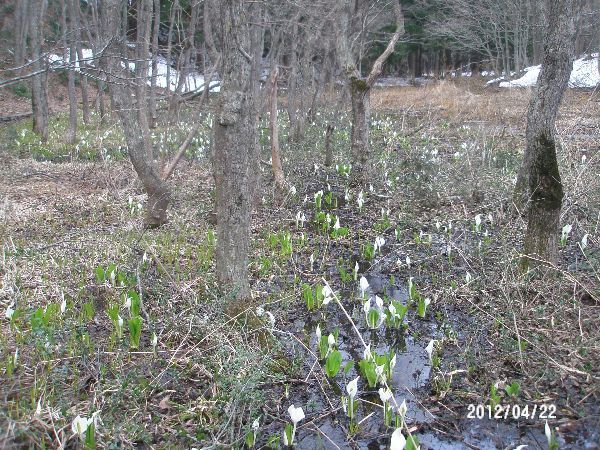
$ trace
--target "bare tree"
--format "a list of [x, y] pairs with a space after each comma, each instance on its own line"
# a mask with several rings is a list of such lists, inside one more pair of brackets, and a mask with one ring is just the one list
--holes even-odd
[[75, 47], [79, 64], [79, 76], [81, 87], [82, 110], [83, 122], [87, 125], [90, 121], [89, 99], [88, 88], [88, 82], [86, 74], [87, 70], [86, 68], [87, 64], [84, 60], [82, 44], [82, 21], [81, 19], [82, 15], [80, 1], [76, 0], [73, 3], [73, 9], [72, 13], [74, 22], [74, 35]]
[[350, 20], [356, 21], [356, 12], [353, 16], [351, 8], [352, 1], [346, 0], [340, 12], [336, 40], [340, 63], [346, 76], [351, 97], [352, 115], [351, 149], [352, 157], [352, 184], [361, 184], [366, 181], [370, 154], [369, 143], [370, 99], [370, 91], [382, 71], [384, 63], [393, 51], [400, 37], [404, 32], [404, 20], [400, 3], [396, 1], [392, 2], [396, 21], [396, 29], [383, 53], [378, 57], [367, 77], [363, 78], [361, 73], [357, 66], [354, 53], [351, 45], [353, 32]]
[[522, 263], [527, 267], [538, 265], [540, 259], [556, 263], [559, 222], [563, 196], [563, 189], [557, 159], [557, 142], [554, 129], [557, 113], [572, 70], [574, 49], [576, 5], [577, 0], [549, 0], [548, 9], [548, 24], [545, 37], [542, 67], [536, 87], [529, 105], [526, 132], [527, 145], [522, 170], [527, 174], [531, 203], [528, 213], [528, 223], [524, 243], [525, 257]]
[[157, 117], [156, 100], [156, 92], [158, 68], [158, 64], [159, 48], [158, 41], [160, 25], [160, 0], [153, 0], [154, 10], [152, 32], [152, 52], [151, 75], [151, 83], [149, 95], [149, 120], [151, 128], [155, 128], [158, 116]]
[[48, 140], [48, 109], [47, 86], [47, 63], [42, 51], [44, 37], [43, 30], [46, 2], [45, 0], [29, 0], [28, 5], [28, 11], [30, 23], [29, 27], [30, 31], [31, 64], [32, 72], [36, 74], [31, 78], [32, 96], [33, 124], [33, 131], [40, 136], [43, 141]]
[[[135, 96], [140, 92], [136, 84], [145, 83], [145, 79], [132, 78], [128, 67], [127, 48], [122, 27], [126, 24], [123, 9], [128, 4], [123, 0], [105, 0], [100, 9], [101, 25], [104, 51], [101, 60], [101, 65], [108, 76], [109, 92], [124, 131], [126, 138], [130, 160], [148, 195], [146, 219], [146, 225], [150, 227], [157, 227], [167, 222], [167, 210], [170, 200], [170, 193], [166, 184], [160, 177], [156, 165], [148, 156], [148, 149], [152, 148], [147, 133], [140, 132], [139, 115], [139, 109], [147, 110], [144, 104]], [[146, 57], [141, 63], [139, 58], [136, 62], [136, 73], [142, 73], [137, 64], [144, 64], [147, 70]], [[148, 49], [147, 44], [138, 39], [138, 43], [144, 48]], [[137, 112], [132, 99], [136, 100]], [[137, 54], [143, 54], [138, 47]], [[151, 13], [151, 8], [146, 8], [147, 12]]]
[[243, 0], [221, 0], [218, 7], [221, 24], [221, 96], [218, 103], [213, 124], [213, 146], [214, 150], [213, 165], [216, 193], [215, 201], [217, 225], [216, 274], [223, 287], [232, 290], [237, 299], [249, 298], [250, 294], [248, 278], [248, 258], [250, 243], [250, 229], [258, 154], [257, 117], [256, 99], [258, 74], [255, 69], [257, 52], [252, 48], [253, 40], [253, 17], [260, 5], [255, 2]]
[[272, 166], [276, 188], [282, 191], [285, 187], [285, 180], [281, 163], [280, 152], [278, 126], [278, 91], [277, 87], [278, 73], [278, 67], [275, 62], [271, 68], [269, 80], [269, 106], [270, 115], [269, 122], [271, 138], [271, 152]]
[[65, 50], [64, 54], [68, 56], [69, 66], [67, 75], [68, 79], [69, 117], [69, 127], [67, 135], [67, 143], [74, 144], [76, 140], [77, 130], [77, 96], [75, 88], [75, 70], [76, 54], [74, 10], [74, 3], [79, 0], [69, 0], [68, 3], [64, 0], [62, 0], [62, 14], [63, 37]]
[[30, 0], [22, 0], [16, 2], [15, 15], [15, 41], [14, 60], [16, 68], [24, 65], [27, 52], [27, 39], [29, 34], [30, 16], [29, 17], [30, 12], [29, 7]]
[[138, 122], [138, 126], [143, 136], [143, 140], [148, 161], [152, 161], [154, 155], [153, 154], [150, 136], [147, 103], [147, 81], [149, 65], [148, 63], [149, 45], [153, 4], [153, 0], [137, 0], [136, 23], [136, 30], [137, 34], [136, 43], [136, 54], [135, 71], [137, 80], [135, 84]]

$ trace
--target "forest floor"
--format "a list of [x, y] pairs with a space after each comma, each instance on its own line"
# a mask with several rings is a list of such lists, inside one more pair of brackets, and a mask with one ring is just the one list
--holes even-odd
[[[600, 282], [600, 94], [570, 90], [563, 103], [557, 125], [561, 174], [566, 192], [560, 226], [572, 225], [560, 247], [560, 262], [523, 275], [518, 268], [525, 219], [512, 209], [511, 195], [523, 148], [529, 90], [488, 90], [474, 83], [442, 82], [420, 87], [379, 88], [373, 94], [371, 182], [359, 189], [347, 186], [349, 121], [347, 112], [322, 110], [306, 128], [303, 142], [282, 145], [283, 165], [291, 191], [283, 197], [275, 192], [269, 166], [262, 164], [262, 198], [253, 219], [253, 249], [250, 268], [253, 302], [240, 305], [219, 289], [214, 277], [214, 229], [210, 222], [212, 181], [207, 156], [210, 116], [170, 182], [174, 194], [167, 225], [155, 230], [143, 230], [144, 193], [125, 154], [122, 132], [115, 126], [100, 128], [96, 120], [80, 129], [77, 146], [65, 145], [67, 113], [53, 115], [49, 143], [41, 144], [31, 132], [28, 120], [0, 127], [0, 277], [0, 448], [76, 448], [82, 445], [70, 427], [75, 417], [97, 415], [95, 438], [100, 448], [242, 448], [251, 437], [253, 420], [258, 419], [257, 448], [280, 448], [290, 404], [305, 409], [295, 437], [297, 448], [387, 449], [394, 427], [386, 426], [378, 389], [367, 384], [364, 342], [384, 369], [398, 405], [405, 399], [408, 408], [403, 429], [426, 449], [480, 449], [549, 448], [543, 430], [547, 421], [562, 449], [596, 449], [600, 440]], [[171, 156], [192, 124], [182, 120], [179, 126], [161, 125], [152, 133], [160, 158]], [[367, 325], [363, 302], [372, 295], [372, 309], [384, 319], [373, 298], [378, 296], [405, 316]], [[324, 123], [335, 116], [334, 167], [324, 168]], [[351, 421], [343, 409], [347, 383], [359, 375], [357, 416]], [[323, 354], [339, 351], [342, 364], [334, 376], [335, 361], [324, 362], [315, 333], [318, 325], [325, 340]], [[312, 307], [324, 285], [331, 285], [335, 297], [329, 304]], [[141, 308], [142, 326], [138, 339], [130, 300]], [[269, 160], [268, 128], [261, 128], [262, 159]], [[288, 124], [281, 112], [282, 141], [287, 143]], [[370, 282], [365, 294], [360, 292], [358, 278]], [[328, 352], [328, 333], [336, 339]], [[342, 231], [332, 229], [337, 217]], [[431, 357], [425, 348], [434, 340]], [[183, 113], [193, 117], [193, 105]]]

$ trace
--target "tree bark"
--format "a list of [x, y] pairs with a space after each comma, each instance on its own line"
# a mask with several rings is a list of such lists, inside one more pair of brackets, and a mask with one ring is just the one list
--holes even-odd
[[326, 127], [325, 138], [325, 160], [324, 165], [329, 168], [333, 163], [333, 152], [332, 141], [333, 133], [335, 129], [335, 125], [331, 122], [328, 122]]
[[369, 173], [368, 166], [371, 151], [369, 143], [370, 103], [370, 88], [363, 79], [351, 78], [349, 87], [350, 91], [352, 112], [351, 146], [352, 168], [352, 178], [353, 184], [361, 185], [366, 183]]
[[156, 97], [157, 76], [158, 68], [158, 57], [159, 53], [158, 40], [160, 24], [160, 0], [154, 0], [153, 3], [154, 7], [152, 39], [152, 52], [151, 75], [151, 83], [149, 97], [149, 124], [150, 128], [155, 128], [157, 120]]
[[65, 14], [64, 20], [66, 21], [68, 16], [68, 28], [64, 31], [65, 41], [65, 46], [69, 47], [69, 53], [68, 84], [69, 112], [69, 127], [67, 135], [67, 142], [70, 144], [74, 144], [76, 140], [77, 130], [77, 96], [75, 88], [75, 66], [77, 58], [76, 54], [74, 12], [74, 3], [79, 0], [69, 1], [68, 12], [65, 3], [67, 2], [63, 2], [63, 11]]
[[200, 114], [203, 105], [208, 96], [211, 81], [216, 70], [219, 64], [220, 58], [217, 58], [215, 65], [211, 70], [207, 78], [205, 78], [205, 86], [197, 107], [199, 112], [197, 122], [192, 128], [179, 148], [177, 153], [171, 162], [168, 164], [163, 172], [162, 180], [167, 180], [172, 174], [183, 155], [202, 124]]
[[271, 69], [269, 80], [269, 105], [270, 115], [269, 122], [271, 138], [271, 150], [272, 168], [276, 187], [279, 191], [283, 191], [285, 187], [285, 180], [281, 164], [280, 151], [278, 128], [278, 92], [277, 88], [278, 72], [278, 67], [276, 63]]
[[147, 100], [147, 85], [148, 69], [149, 41], [152, 13], [152, 0], [138, 0], [137, 5], [137, 37], [136, 48], [137, 58], [135, 63], [136, 83], [136, 100], [138, 124], [138, 129], [143, 135], [143, 142], [148, 160], [152, 160], [154, 156], [151, 143], [148, 117]]
[[32, 72], [43, 71], [31, 79], [33, 122], [33, 131], [41, 137], [42, 141], [47, 141], [48, 137], [48, 109], [47, 86], [47, 72], [41, 70], [45, 69], [47, 65], [42, 55], [43, 37], [43, 27], [38, 25], [43, 23], [43, 19], [45, 14], [45, 0], [30, 0], [29, 5], [30, 33], [30, 41], [32, 65]]
[[[140, 132], [137, 116], [134, 112], [134, 106], [132, 98], [139, 91], [132, 87], [132, 81], [129, 77], [129, 70], [122, 69], [120, 65], [127, 50], [124, 40], [120, 46], [113, 37], [119, 35], [120, 17], [121, 0], [106, 0], [101, 7], [101, 25], [103, 37], [103, 46], [109, 44], [99, 62], [107, 75], [110, 95], [125, 134], [130, 160], [148, 195], [148, 199], [145, 224], [153, 229], [167, 222], [167, 210], [170, 200], [170, 193], [166, 184], [161, 179], [158, 173], [156, 165], [148, 158], [147, 149], [151, 144], [144, 133]], [[141, 104], [138, 98], [136, 107]]]
[[396, 29], [383, 53], [376, 59], [368, 76], [364, 80], [357, 68], [350, 44], [349, 16], [350, 2], [346, 1], [339, 20], [336, 41], [341, 64], [348, 79], [351, 98], [352, 114], [351, 149], [352, 159], [352, 173], [351, 184], [356, 185], [364, 184], [368, 178], [368, 165], [370, 153], [369, 142], [370, 98], [370, 91], [376, 80], [380, 75], [386, 61], [393, 51], [398, 40], [404, 32], [404, 19], [400, 3], [394, 2], [394, 10], [396, 18]]
[[254, 177], [258, 176], [254, 169], [258, 151], [257, 129], [255, 119], [256, 114], [255, 99], [256, 85], [258, 80], [252, 68], [251, 34], [250, 22], [251, 8], [259, 6], [243, 0], [222, 0], [219, 4], [222, 27], [222, 71], [221, 96], [218, 103], [213, 126], [213, 137], [214, 155], [213, 162], [216, 196], [215, 200], [217, 221], [216, 274], [223, 287], [239, 300], [250, 298], [250, 291], [247, 268], [250, 243], [250, 230], [253, 201]]
[[559, 222], [563, 195], [563, 188], [560, 176], [557, 158], [557, 143], [554, 130], [557, 113], [572, 70], [575, 32], [575, 0], [551, 0], [548, 7], [548, 26], [546, 32], [542, 67], [536, 87], [529, 105], [526, 132], [527, 145], [523, 165], [523, 171], [528, 177], [528, 189], [531, 199], [531, 203], [528, 213], [528, 224], [524, 242], [524, 256], [522, 264], [525, 268], [540, 265], [540, 261], [557, 262]]
[[24, 64], [27, 53], [27, 40], [29, 32], [30, 18], [30, 9], [29, 2], [34, 0], [22, 0], [16, 2], [15, 19], [15, 48], [14, 59], [16, 67], [20, 67]]
[[81, 19], [81, 9], [79, 0], [73, 0], [74, 33], [75, 48], [79, 62], [79, 76], [81, 88], [82, 110], [82, 119], [85, 124], [89, 124], [90, 120], [89, 98], [88, 89], [88, 83], [85, 66], [88, 64], [83, 61], [82, 36], [81, 29], [82, 22]]

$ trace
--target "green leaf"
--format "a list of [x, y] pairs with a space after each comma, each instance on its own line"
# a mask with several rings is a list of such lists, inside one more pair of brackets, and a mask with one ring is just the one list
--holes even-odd
[[287, 423], [285, 427], [284, 431], [287, 437], [287, 441], [289, 445], [292, 445], [293, 444], [292, 439], [293, 430], [293, 426], [291, 423]]
[[417, 437], [413, 435], [409, 435], [406, 439], [406, 443], [405, 450], [418, 450], [419, 448], [419, 441]]
[[129, 320], [130, 342], [130, 346], [133, 348], [138, 348], [140, 343], [141, 331], [142, 320], [140, 316], [136, 316]]
[[327, 334], [323, 334], [319, 342], [320, 359], [324, 359], [326, 356], [329, 349], [328, 340], [328, 336]]
[[375, 370], [375, 362], [364, 360], [359, 361], [359, 368], [362, 374], [364, 375], [368, 382], [369, 387], [374, 388], [377, 382], [377, 376]]
[[509, 385], [508, 384], [505, 388], [506, 393], [510, 396], [518, 397], [518, 396], [520, 392], [520, 386], [518, 382], [515, 381]]
[[325, 368], [326, 374], [331, 378], [335, 377], [339, 371], [341, 366], [342, 358], [341, 353], [336, 350], [331, 352], [326, 361]]
[[354, 361], [348, 361], [345, 365], [343, 370], [345, 375], [347, 375], [352, 368], [354, 364]]
[[378, 310], [374, 308], [371, 308], [368, 313], [368, 324], [371, 329], [377, 328], [380, 318], [380, 314]]
[[250, 448], [254, 447], [255, 443], [255, 436], [253, 431], [249, 431], [246, 435], [245, 438], [245, 442], [247, 447]]
[[104, 269], [100, 266], [98, 266], [95, 270], [95, 275], [97, 283], [100, 284], [104, 283], [106, 279], [106, 275]]
[[94, 309], [93, 302], [89, 301], [91, 302], [86, 302], [83, 306], [83, 316], [84, 320], [89, 321], [91, 321], [94, 317], [95, 313]]
[[140, 314], [141, 303], [140, 298], [138, 294], [135, 289], [131, 289], [127, 291], [127, 295], [131, 300], [131, 315], [132, 317], [139, 316]]

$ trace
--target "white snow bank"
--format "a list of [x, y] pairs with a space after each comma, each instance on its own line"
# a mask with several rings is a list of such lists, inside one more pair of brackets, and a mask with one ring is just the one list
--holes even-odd
[[[167, 62], [164, 58], [159, 57], [157, 63], [157, 76], [156, 85], [160, 88], [167, 89], [174, 91], [177, 87], [179, 80], [179, 71], [173, 68], [170, 71], [170, 79], [168, 83], [167, 78]], [[197, 72], [192, 72], [186, 76], [181, 90], [183, 93], [197, 90], [204, 87], [204, 76]], [[56, 66], [63, 64], [63, 57], [56, 54], [50, 54], [48, 57], [49, 63]], [[93, 54], [92, 49], [82, 49], [82, 55], [84, 60], [89, 60], [88, 64], [94, 65]], [[211, 81], [210, 86], [210, 92], [220, 92], [220, 86], [218, 81]], [[149, 66], [148, 80], [146, 84], [151, 85], [151, 66]], [[129, 68], [132, 72], [135, 68], [135, 63], [128, 63]], [[79, 72], [79, 60], [75, 60], [75, 70]], [[69, 64], [69, 54], [66, 59]]]
[[[593, 88], [600, 84], [600, 73], [598, 69], [598, 53], [582, 57], [574, 61], [569, 83], [569, 87], [574, 88]], [[535, 85], [541, 69], [541, 65], [529, 67], [525, 69], [526, 73], [519, 79], [510, 81], [501, 81], [504, 78], [498, 78], [487, 82], [487, 84], [492, 84], [500, 81], [499, 87], [527, 87]]]
[[[170, 73], [170, 80], [167, 80], [167, 70], [168, 66], [167, 61], [163, 58], [159, 56], [157, 63], [157, 78], [156, 82], [158, 87], [167, 89], [174, 91], [177, 87], [179, 79], [179, 72], [175, 69], [171, 68]], [[204, 76], [198, 73], [194, 72], [187, 75], [183, 87], [183, 92], [193, 91], [202, 88], [205, 82]], [[220, 92], [219, 81], [211, 81], [210, 86], [210, 92]]]

